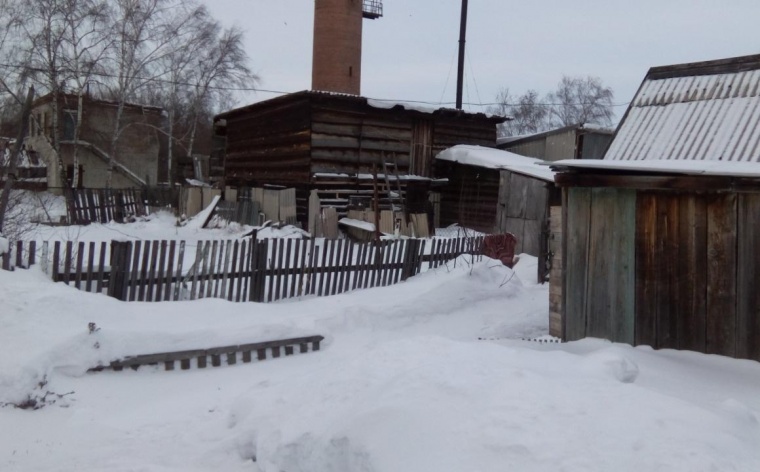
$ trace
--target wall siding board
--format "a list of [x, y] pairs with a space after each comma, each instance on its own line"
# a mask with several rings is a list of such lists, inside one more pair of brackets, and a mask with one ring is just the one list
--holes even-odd
[[678, 348], [678, 312], [677, 308], [680, 304], [678, 286], [679, 267], [677, 259], [680, 235], [678, 230], [679, 220], [679, 204], [677, 195], [666, 194], [659, 197], [657, 208], [658, 243], [660, 247], [657, 292], [657, 348]]
[[737, 274], [737, 342], [736, 357], [751, 359], [760, 361], [760, 291], [757, 286], [760, 275], [760, 231], [758, 224], [760, 220], [760, 194], [747, 194], [739, 196], [738, 209], [738, 259], [740, 263]]
[[566, 244], [564, 254], [565, 280], [563, 290], [565, 313], [564, 319], [565, 325], [565, 340], [572, 341], [581, 339], [586, 336], [587, 290], [587, 272], [586, 268], [589, 255], [589, 233], [591, 213], [591, 190], [582, 188], [568, 188], [566, 192], [566, 202], [567, 216], [563, 221], [563, 236]]
[[708, 256], [707, 273], [707, 297], [706, 342], [705, 349], [706, 353], [734, 356], [736, 352], [736, 296], [737, 292], [735, 268], [737, 263], [736, 256], [736, 231], [737, 217], [736, 213], [737, 201], [736, 194], [714, 194], [707, 197], [707, 252]]
[[586, 317], [587, 336], [606, 338], [616, 342], [634, 343], [634, 271], [635, 192], [631, 191], [611, 189], [592, 189], [591, 217], [587, 284], [588, 290], [588, 301]]
[[636, 274], [635, 278], [636, 306], [635, 343], [656, 347], [657, 337], [657, 288], [659, 249], [657, 227], [657, 196], [650, 193], [640, 193], [637, 197], [636, 226]]
[[679, 282], [677, 288], [678, 292], [677, 296], [678, 302], [677, 309], [678, 348], [687, 350], [704, 351], [705, 345], [706, 298], [707, 282], [707, 214], [706, 197], [688, 194], [680, 196], [678, 260], [678, 272]]

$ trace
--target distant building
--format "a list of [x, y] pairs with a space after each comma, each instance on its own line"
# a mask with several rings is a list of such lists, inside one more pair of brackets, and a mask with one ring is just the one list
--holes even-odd
[[602, 159], [613, 137], [614, 130], [588, 124], [578, 124], [531, 135], [499, 138], [497, 148], [521, 155], [549, 161], [554, 161], [562, 159]]
[[388, 173], [395, 191], [396, 175], [410, 205], [424, 205], [427, 190], [433, 181], [433, 158], [438, 152], [457, 144], [470, 144], [494, 147], [496, 142], [496, 127], [504, 118], [446, 108], [435, 108], [369, 99], [360, 96], [310, 91], [303, 91], [250, 105], [215, 116], [215, 159], [222, 160], [226, 185], [242, 187], [272, 185], [296, 188], [299, 220], [304, 222], [310, 190], [317, 190], [323, 203], [334, 207], [343, 215], [353, 197], [373, 197], [373, 173], [379, 174], [380, 185], [384, 182], [383, 174]]
[[[123, 108], [121, 131], [118, 140], [118, 153], [111, 186], [115, 188], [125, 188], [157, 183], [161, 161], [162, 141], [160, 134], [164, 118], [162, 108], [130, 104], [126, 104]], [[74, 169], [74, 136], [77, 120], [78, 96], [70, 94], [59, 94], [59, 105], [58, 130], [60, 154], [67, 181], [61, 173], [52, 146], [54, 135], [52, 128], [53, 95], [49, 94], [37, 99], [33, 105], [28, 137], [25, 142], [27, 150], [35, 152], [43, 159], [47, 168], [47, 186], [54, 189], [69, 186]], [[110, 142], [113, 133], [119, 103], [94, 99], [86, 96], [83, 102], [83, 113], [77, 148], [80, 174], [80, 187], [102, 188], [106, 185], [108, 169]]]

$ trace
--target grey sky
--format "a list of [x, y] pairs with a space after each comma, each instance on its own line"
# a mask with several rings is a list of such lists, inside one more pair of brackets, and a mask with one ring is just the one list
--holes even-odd
[[[501, 87], [508, 87], [514, 96], [532, 88], [543, 94], [553, 89], [563, 75], [596, 75], [615, 91], [615, 103], [624, 104], [631, 99], [648, 68], [654, 66], [760, 53], [760, 29], [757, 24], [760, 13], [760, 0], [536, 0], [469, 0], [467, 55], [464, 101], [474, 103], [491, 103]], [[433, 104], [453, 102], [455, 95], [457, 46], [461, 0], [384, 0], [384, 18], [364, 21], [362, 95], [374, 98], [425, 101]], [[260, 88], [288, 92], [310, 89], [314, 0], [204, 0], [214, 15], [228, 25], [234, 24], [245, 30], [247, 47], [253, 68], [262, 78]], [[271, 93], [259, 92], [243, 97], [241, 102], [252, 102], [274, 97]], [[484, 107], [469, 105], [471, 111], [483, 111]], [[619, 117], [625, 108], [621, 106], [615, 109]]]

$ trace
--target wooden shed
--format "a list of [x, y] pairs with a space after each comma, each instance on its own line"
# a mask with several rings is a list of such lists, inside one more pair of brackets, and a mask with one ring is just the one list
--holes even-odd
[[612, 139], [615, 130], [587, 123], [582, 123], [525, 136], [515, 136], [499, 138], [496, 143], [498, 148], [517, 154], [549, 161], [556, 161], [562, 159], [602, 159]]
[[[250, 105], [215, 116], [215, 131], [218, 137], [225, 140], [223, 157], [226, 185], [239, 186], [279, 185], [298, 188], [299, 220], [305, 216], [309, 191], [315, 189], [340, 212], [344, 212], [351, 196], [372, 192], [373, 172], [400, 176], [413, 175], [428, 180], [432, 178], [432, 161], [435, 154], [456, 144], [474, 144], [494, 147], [496, 142], [496, 127], [504, 118], [444, 108], [437, 109], [401, 103], [369, 99], [360, 96], [312, 91], [303, 91]], [[421, 179], [400, 179], [403, 192], [410, 181], [419, 183]]]
[[561, 204], [561, 194], [554, 184], [554, 172], [540, 160], [518, 155], [505, 151], [477, 146], [460, 145], [445, 150], [436, 156], [436, 177], [448, 179], [448, 185], [441, 187], [441, 225], [446, 226], [454, 223], [486, 233], [511, 233], [517, 237], [516, 253], [525, 253], [539, 257], [539, 280], [543, 282], [546, 271], [549, 206]]
[[760, 290], [756, 289], [760, 273], [760, 161], [760, 135], [756, 121], [760, 113], [760, 56], [651, 68], [622, 121], [604, 160], [558, 160], [556, 181], [563, 189], [563, 339], [574, 340], [589, 336], [637, 345], [690, 350], [760, 360]]

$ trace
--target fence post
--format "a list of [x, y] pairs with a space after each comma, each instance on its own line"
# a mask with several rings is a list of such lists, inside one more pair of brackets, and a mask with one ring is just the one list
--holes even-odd
[[401, 277], [401, 281], [405, 281], [412, 276], [412, 269], [414, 262], [414, 256], [416, 244], [416, 239], [408, 239], [403, 241], [405, 250], [402, 265]]
[[111, 245], [111, 266], [108, 291], [107, 295], [120, 300], [125, 301], [125, 280], [127, 269], [129, 263], [127, 254], [129, 242], [121, 242], [112, 240]]

